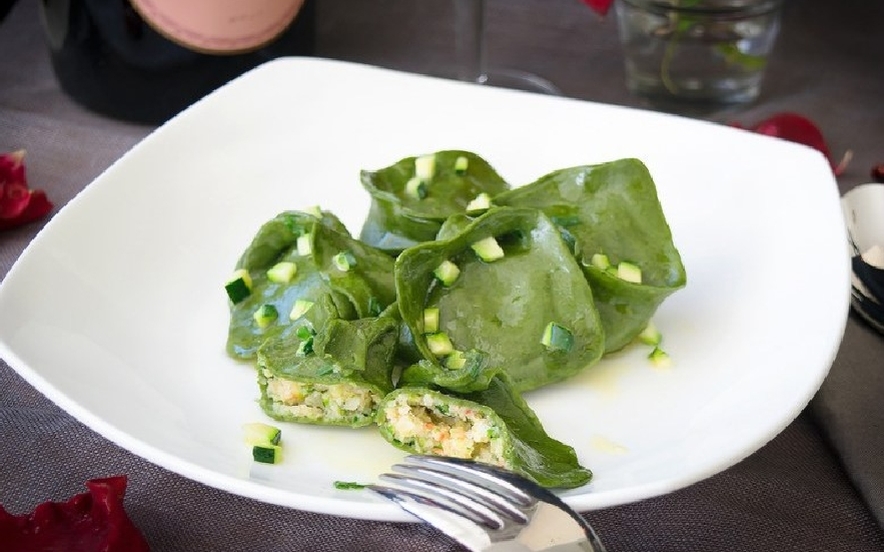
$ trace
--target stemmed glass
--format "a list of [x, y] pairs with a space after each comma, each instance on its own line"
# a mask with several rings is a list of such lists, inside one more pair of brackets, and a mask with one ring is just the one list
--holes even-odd
[[539, 92], [548, 94], [561, 95], [561, 91], [553, 84], [540, 76], [523, 71], [507, 69], [491, 68], [487, 66], [484, 26], [486, 0], [454, 0], [456, 54], [458, 65], [458, 79], [465, 81], [494, 86]]

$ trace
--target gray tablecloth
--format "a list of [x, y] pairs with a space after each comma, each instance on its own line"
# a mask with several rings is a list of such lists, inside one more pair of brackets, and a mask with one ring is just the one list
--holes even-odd
[[[704, 481], [665, 496], [586, 514], [612, 551], [884, 551], [884, 405], [884, 339], [851, 316], [838, 357], [827, 380], [807, 410], [768, 445], [735, 466]], [[155, 551], [234, 550], [423, 551], [461, 550], [454, 542], [425, 525], [370, 522], [295, 511], [242, 498], [181, 477], [119, 448], [66, 415], [0, 360], [0, 503], [15, 514], [28, 511], [43, 500], [62, 500], [82, 491], [84, 480], [120, 473], [130, 476], [126, 508]], [[802, 112], [820, 123], [836, 155], [851, 148], [854, 161], [838, 181], [843, 191], [868, 180], [871, 165], [884, 160], [884, 3], [872, 0], [795, 0], [788, 2], [783, 27], [760, 101], [752, 105], [704, 114], [709, 120], [751, 122], [776, 111]], [[30, 183], [46, 190], [58, 207], [64, 204], [152, 128], [111, 121], [83, 110], [61, 93], [51, 72], [34, 1], [19, 3], [0, 27], [0, 151], [26, 148]], [[614, 21], [600, 21], [578, 0], [491, 0], [487, 19], [491, 63], [536, 72], [558, 84], [568, 96], [624, 105], [645, 106], [625, 91], [621, 58]], [[450, 74], [454, 62], [449, 1], [375, 0], [319, 0], [319, 54], [423, 73]], [[0, 276], [4, 274], [40, 228], [40, 223], [0, 233]]]

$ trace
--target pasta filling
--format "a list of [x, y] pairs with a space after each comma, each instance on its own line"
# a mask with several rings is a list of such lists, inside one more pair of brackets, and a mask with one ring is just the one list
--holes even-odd
[[501, 437], [503, 429], [480, 410], [460, 405], [443, 403], [430, 394], [410, 395], [402, 393], [385, 405], [384, 415], [394, 438], [419, 453], [470, 459], [507, 468], [503, 453], [504, 442]]
[[351, 424], [363, 422], [374, 417], [382, 397], [372, 390], [349, 383], [323, 384], [319, 383], [299, 382], [273, 376], [268, 370], [263, 371], [266, 381], [266, 395], [271, 401], [272, 413], [284, 419], [293, 417], [299, 419], [332, 422], [345, 422]]

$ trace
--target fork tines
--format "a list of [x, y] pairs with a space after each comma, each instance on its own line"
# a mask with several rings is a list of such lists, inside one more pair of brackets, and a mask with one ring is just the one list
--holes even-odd
[[427, 456], [407, 456], [403, 463], [391, 467], [396, 473], [382, 474], [381, 479], [396, 484], [400, 489], [377, 486], [369, 486], [374, 490], [402, 504], [402, 500], [392, 494], [407, 494], [410, 499], [426, 505], [444, 509], [491, 530], [500, 531], [514, 525], [521, 525], [528, 521], [527, 513], [538, 501], [511, 482], [512, 474], [507, 471], [487, 465], [459, 459]]
[[605, 552], [605, 548], [590, 525], [551, 491], [513, 472], [474, 461], [445, 457], [412, 455], [392, 467], [393, 472], [379, 476], [393, 486], [369, 485], [368, 488], [397, 503], [400, 507], [452, 537], [474, 552], [488, 552], [492, 550], [508, 550]]

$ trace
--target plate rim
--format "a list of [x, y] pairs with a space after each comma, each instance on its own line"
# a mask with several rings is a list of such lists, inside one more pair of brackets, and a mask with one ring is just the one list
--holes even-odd
[[[55, 387], [35, 369], [26, 364], [0, 333], [0, 355], [14, 371], [45, 396], [79, 421], [112, 442], [153, 463], [188, 478], [234, 494], [266, 502], [320, 513], [380, 521], [418, 521], [394, 505], [382, 500], [367, 502], [346, 502], [350, 512], [341, 515], [341, 499], [303, 495], [302, 505], [292, 505], [292, 491], [272, 488], [226, 474], [219, 474], [146, 443], [92, 412]], [[683, 488], [721, 472], [749, 456], [782, 432], [804, 409], [822, 384], [836, 356], [848, 320], [846, 308], [833, 347], [825, 363], [827, 368], [818, 372], [816, 378], [807, 384], [814, 392], [796, 402], [768, 435], [760, 436], [743, 456], [724, 460], [702, 472], [696, 472], [690, 477], [674, 477], [605, 493], [611, 499], [600, 505], [580, 505], [586, 502], [577, 499], [588, 495], [565, 495], [564, 500], [582, 511], [611, 507], [661, 495]], [[127, 160], [132, 152], [155, 140], [162, 130], [179, 119], [180, 114], [151, 132], [116, 160], [83, 188], [53, 216], [25, 247], [0, 282], [0, 305], [10, 285], [6, 282], [18, 280], [17, 274], [41, 246], [71, 214], [96, 188], [95, 183], [103, 182]], [[299, 61], [385, 72], [401, 78], [450, 82], [442, 79], [350, 62], [298, 57]], [[232, 81], [193, 106], [199, 105], [258, 71], [266, 70], [265, 66], [291, 62], [294, 58], [269, 62]], [[561, 100], [669, 117], [678, 117], [622, 106], [602, 104], [569, 98]], [[848, 306], [850, 302], [849, 279], [845, 278], [843, 305]], [[715, 124], [710, 122], [691, 119], [696, 123]], [[457, 85], [474, 86], [462, 83], [450, 83]], [[516, 91], [499, 91], [505, 94]], [[848, 233], [844, 227], [845, 240]]]

